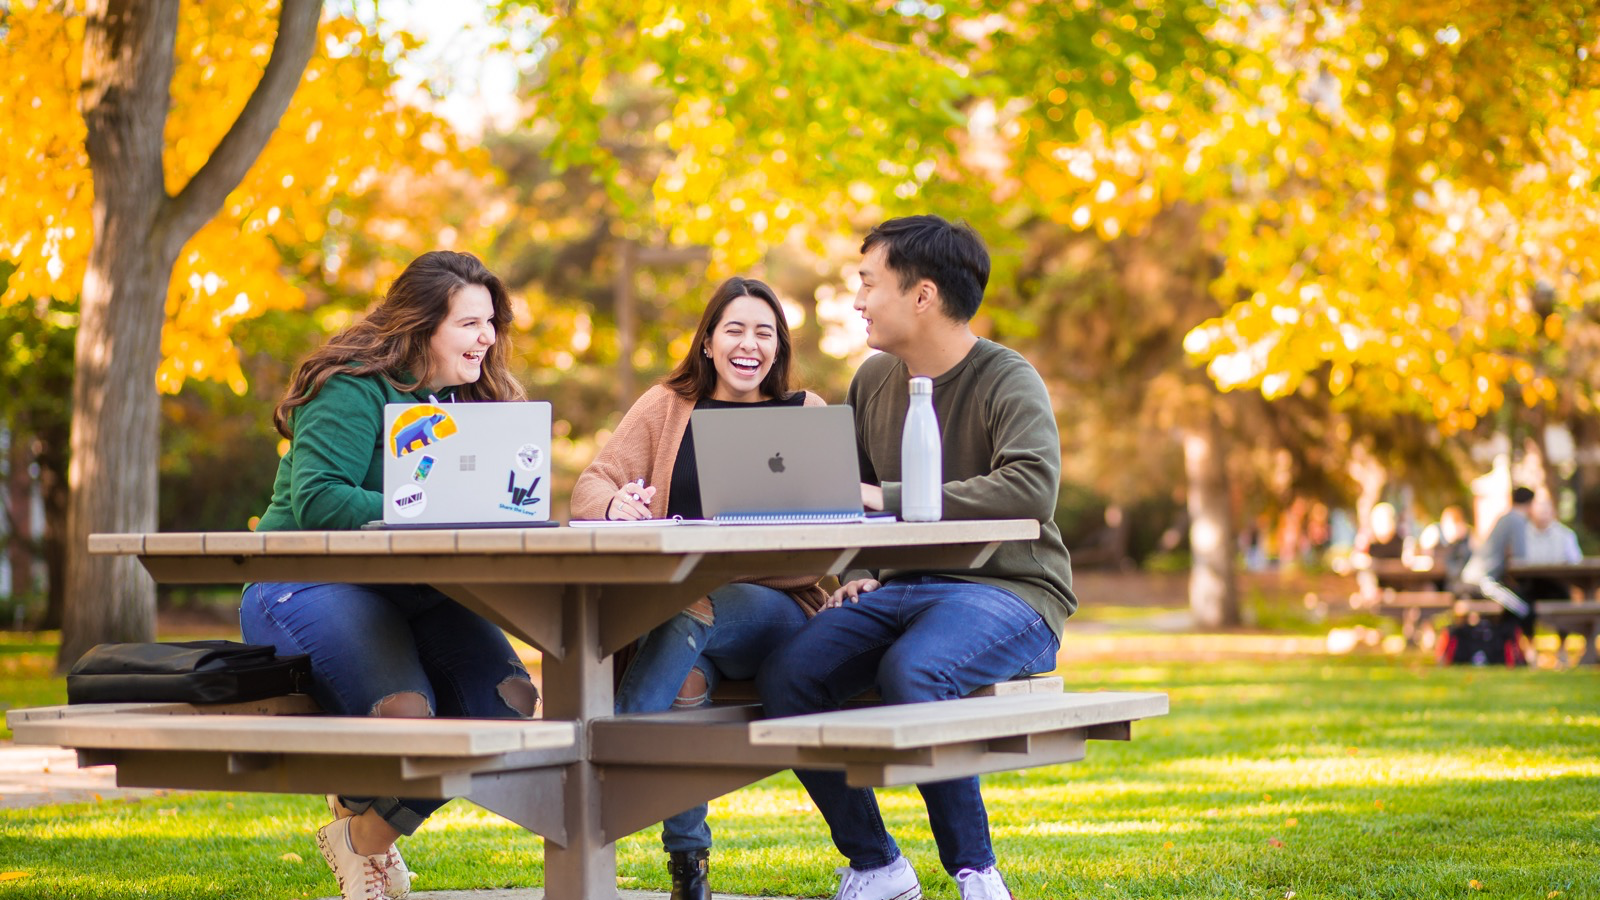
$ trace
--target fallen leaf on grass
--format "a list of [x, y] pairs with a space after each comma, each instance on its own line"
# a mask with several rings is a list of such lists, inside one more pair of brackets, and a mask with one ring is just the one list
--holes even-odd
[[0, 873], [0, 882], [16, 880], [29, 877], [31, 873], [24, 871], [9, 871]]
[[1170, 850], [1174, 849], [1174, 842], [1168, 841], [1164, 843], [1163, 848], [1165, 850]]
[[1560, 896], [1562, 892], [1558, 890], [1553, 890], [1546, 894], [1547, 898], [1554, 898]]
[[1381, 798], [1375, 801], [1375, 808], [1381, 810], [1384, 808], [1384, 802]]
[[298, 863], [303, 862], [303, 858], [298, 854], [293, 852], [287, 852], [279, 857], [280, 860], [289, 862]]
[[1270, 793], [1266, 793], [1262, 796], [1265, 802], [1269, 802], [1272, 800], [1272, 796]]
[[1284, 842], [1277, 838], [1270, 838], [1268, 841], [1269, 846], [1275, 848], [1282, 848], [1286, 846]]
[[1475, 879], [1471, 879], [1468, 883], [1468, 887], [1473, 890], [1482, 890], [1482, 883]]
[[1298, 823], [1298, 818], [1288, 818], [1285, 823], [1286, 827], [1291, 827], [1289, 828], [1297, 827]]

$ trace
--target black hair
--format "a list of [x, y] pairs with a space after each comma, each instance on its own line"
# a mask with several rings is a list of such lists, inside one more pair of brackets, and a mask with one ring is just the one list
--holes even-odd
[[898, 274], [900, 290], [906, 291], [923, 278], [931, 281], [938, 288], [944, 313], [958, 322], [967, 322], [977, 313], [990, 273], [990, 257], [979, 235], [966, 223], [952, 223], [936, 215], [919, 215], [890, 219], [873, 228], [866, 237], [860, 250], [864, 255], [880, 244], [885, 247], [887, 266]]
[[1535, 492], [1529, 488], [1524, 486], [1520, 486], [1513, 489], [1511, 496], [1511, 501], [1513, 506], [1525, 505], [1531, 503], [1535, 498]]
[[729, 278], [718, 287], [704, 310], [687, 355], [663, 381], [663, 385], [683, 397], [696, 402], [715, 393], [718, 378], [715, 367], [706, 354], [711, 334], [721, 322], [726, 307], [737, 299], [748, 296], [763, 301], [773, 310], [775, 322], [776, 351], [768, 374], [759, 387], [762, 396], [769, 399], [783, 399], [789, 396], [789, 372], [792, 352], [791, 339], [784, 310], [773, 289], [762, 281], [735, 276]]

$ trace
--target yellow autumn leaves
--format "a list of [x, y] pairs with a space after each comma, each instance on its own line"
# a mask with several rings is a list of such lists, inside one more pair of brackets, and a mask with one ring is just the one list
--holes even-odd
[[[462, 151], [448, 125], [398, 98], [389, 59], [404, 36], [385, 40], [352, 18], [334, 16], [321, 23], [318, 49], [272, 141], [221, 210], [182, 250], [170, 281], [158, 384], [173, 393], [190, 377], [222, 381], [241, 393], [247, 388], [229, 332], [238, 322], [272, 309], [298, 308], [306, 300], [296, 272], [284, 269], [281, 246], [310, 248], [300, 258], [337, 282], [341, 250], [358, 215], [369, 215], [390, 184], [443, 167], [481, 167], [481, 153]], [[14, 4], [6, 13], [7, 36], [0, 49], [0, 155], [0, 260], [17, 266], [1, 302], [75, 297], [82, 283], [91, 236], [93, 192], [78, 104], [83, 17], [47, 4]], [[178, 192], [209, 157], [259, 82], [275, 34], [276, 16], [239, 4], [208, 2], [182, 4], [163, 162], [168, 194]], [[433, 235], [414, 235], [407, 215], [394, 215], [402, 243], [430, 246]], [[330, 227], [344, 209], [346, 228]]]

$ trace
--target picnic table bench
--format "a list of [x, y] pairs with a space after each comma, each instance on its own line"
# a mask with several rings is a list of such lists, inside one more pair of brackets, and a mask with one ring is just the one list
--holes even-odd
[[1562, 640], [1558, 648], [1558, 663], [1564, 666], [1568, 663], [1565, 645], [1567, 634], [1578, 634], [1584, 639], [1583, 650], [1577, 663], [1581, 665], [1600, 665], [1600, 601], [1538, 601], [1536, 605], [1538, 627], [1556, 631]]
[[739, 576], [842, 572], [849, 568], [959, 568], [980, 565], [1001, 541], [1033, 539], [1038, 522], [1017, 520], [818, 526], [747, 526], [723, 528], [560, 529], [92, 536], [90, 552], [133, 553], [158, 580], [179, 583], [325, 580], [432, 584], [542, 651], [543, 720], [400, 719], [319, 716], [301, 698], [217, 708], [179, 704], [92, 705], [11, 711], [7, 717], [18, 742], [75, 746], [87, 763], [115, 763], [120, 783], [135, 786], [304, 793], [362, 793], [467, 798], [544, 837], [546, 895], [588, 900], [616, 897], [614, 841], [669, 815], [792, 766], [840, 770], [859, 787], [903, 784], [1081, 760], [1088, 740], [1127, 740], [1133, 721], [1167, 713], [1167, 696], [1159, 693], [1062, 693], [1057, 679], [1032, 679], [959, 701], [856, 709], [768, 720], [749, 702], [646, 715], [614, 716], [609, 655], [726, 581]]
[[1464, 600], [1449, 592], [1437, 591], [1384, 591], [1366, 610], [1396, 619], [1400, 624], [1403, 636], [1409, 646], [1421, 645], [1423, 636], [1432, 630], [1432, 616], [1453, 611], [1458, 615], [1473, 613], [1484, 615], [1503, 611], [1497, 603], [1485, 600]]

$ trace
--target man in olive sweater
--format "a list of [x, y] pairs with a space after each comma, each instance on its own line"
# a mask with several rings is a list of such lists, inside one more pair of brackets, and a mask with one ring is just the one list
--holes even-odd
[[[1051, 401], [1039, 375], [1020, 354], [975, 335], [970, 328], [989, 276], [989, 256], [973, 229], [927, 215], [888, 220], [871, 231], [862, 246], [861, 287], [854, 305], [867, 321], [869, 346], [882, 351], [861, 365], [847, 395], [855, 415], [865, 506], [899, 513], [901, 498], [900, 440], [909, 400], [909, 377], [930, 376], [943, 445], [942, 508], [945, 519], [1030, 518], [1040, 521], [1040, 536], [1032, 542], [1006, 542], [980, 569], [853, 572], [800, 633], [766, 661], [758, 680], [767, 713], [778, 717], [833, 709], [873, 686], [890, 703], [956, 699], [983, 685], [1053, 669], [1063, 622], [1075, 609], [1068, 554], [1053, 519], [1059, 483], [1060, 443]], [[827, 821], [836, 845], [850, 860], [835, 900], [914, 900], [922, 895], [916, 875], [885, 828], [871, 790], [848, 788], [842, 772], [796, 772]], [[920, 785], [943, 866], [958, 882], [963, 900], [1008, 900], [1010, 894], [998, 872], [977, 777]]]

